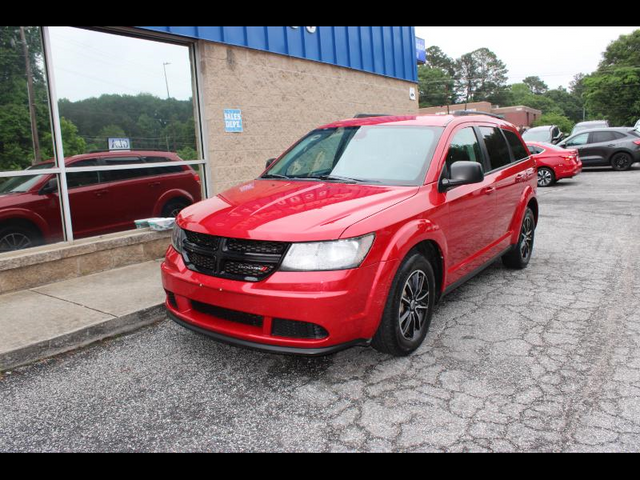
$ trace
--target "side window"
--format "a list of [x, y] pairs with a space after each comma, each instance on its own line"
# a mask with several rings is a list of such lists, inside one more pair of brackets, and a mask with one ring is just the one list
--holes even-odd
[[[99, 180], [98, 172], [94, 171], [90, 171], [88, 172], [77, 172], [67, 173], [67, 186], [69, 189], [97, 184]], [[98, 162], [97, 159], [87, 159], [69, 165], [70, 168], [93, 166], [98, 166]]]
[[491, 168], [493, 170], [500, 168], [511, 163], [511, 159], [506, 141], [499, 128], [493, 127], [479, 127], [486, 146], [489, 157]]
[[514, 161], [518, 161], [528, 157], [530, 155], [528, 151], [518, 136], [514, 133], [508, 130], [502, 130], [511, 148], [514, 157]]
[[528, 145], [528, 150], [529, 150], [531, 154], [538, 154], [542, 152], [543, 150], [540, 148], [536, 146], [530, 145]]
[[457, 161], [470, 161], [482, 163], [482, 157], [480, 145], [473, 128], [469, 127], [461, 130], [455, 134], [451, 142], [447, 156], [446, 161], [447, 168]]
[[577, 136], [570, 140], [565, 144], [568, 146], [573, 146], [584, 145], [588, 143], [588, 133], [584, 133], [584, 134], [577, 135]]
[[[101, 181], [106, 182], [123, 181], [150, 175], [149, 168], [143, 169], [120, 170], [112, 171], [105, 171], [101, 172]], [[105, 167], [106, 166], [141, 164], [143, 163], [142, 159], [138, 157], [107, 157], [103, 159]]]
[[[176, 166], [174, 167], [157, 167], [146, 169], [149, 175], [163, 175], [177, 173], [181, 173], [184, 171], [182, 166]], [[171, 162], [172, 160], [168, 158], [164, 157], [156, 156], [149, 156], [145, 157], [142, 157], [145, 163]]]
[[596, 132], [592, 132], [591, 134], [591, 138], [589, 143], [597, 143], [608, 142], [616, 139], [616, 138], [613, 132], [602, 131], [598, 131]]

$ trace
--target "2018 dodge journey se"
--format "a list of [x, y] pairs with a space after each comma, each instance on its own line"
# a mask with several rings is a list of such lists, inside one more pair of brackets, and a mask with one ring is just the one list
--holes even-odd
[[328, 354], [353, 345], [368, 345], [392, 355], [407, 355], [419, 347], [427, 334], [436, 300], [500, 257], [508, 268], [525, 268], [531, 257], [538, 214], [536, 164], [513, 125], [492, 116], [458, 112], [454, 115], [376, 116], [339, 121], [313, 130], [273, 162], [260, 177], [184, 209], [177, 217], [172, 242], [162, 266], [163, 285], [167, 293], [166, 305], [173, 321], [225, 343], [273, 352], [312, 355]]

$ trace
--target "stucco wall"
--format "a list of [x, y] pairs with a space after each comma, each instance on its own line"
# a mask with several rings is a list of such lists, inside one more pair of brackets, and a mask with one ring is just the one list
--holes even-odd
[[[418, 99], [410, 100], [410, 87], [417, 87], [413, 83], [330, 65], [237, 47], [202, 41], [198, 45], [200, 52], [200, 67], [204, 101], [203, 112], [208, 141], [208, 150], [214, 194], [261, 174], [267, 159], [277, 156], [304, 134], [320, 125], [362, 113], [416, 114], [418, 110]], [[224, 126], [223, 109], [241, 109], [244, 131], [240, 133], [226, 133]]]

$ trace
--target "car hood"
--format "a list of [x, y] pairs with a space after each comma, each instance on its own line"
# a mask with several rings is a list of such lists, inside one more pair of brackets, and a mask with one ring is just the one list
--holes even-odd
[[187, 207], [179, 215], [177, 221], [182, 228], [193, 231], [226, 237], [281, 241], [309, 241], [338, 239], [346, 228], [363, 219], [411, 197], [417, 193], [419, 187], [366, 185], [310, 181], [254, 180], [230, 189], [212, 198]]
[[0, 193], [0, 208], [17, 207], [23, 206], [25, 202], [31, 199], [32, 195], [26, 192], [10, 192], [8, 193]]

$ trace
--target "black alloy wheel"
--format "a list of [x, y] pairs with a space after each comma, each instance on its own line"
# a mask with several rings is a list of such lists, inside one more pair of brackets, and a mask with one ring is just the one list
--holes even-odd
[[403, 261], [395, 276], [390, 289], [385, 307], [378, 329], [371, 342], [372, 346], [378, 351], [396, 356], [406, 356], [416, 350], [423, 342], [427, 334], [433, 312], [435, 296], [435, 276], [431, 261], [416, 250], [412, 250]]
[[502, 257], [503, 264], [508, 268], [519, 269], [525, 268], [528, 264], [532, 256], [535, 236], [535, 217], [531, 209], [527, 207], [521, 226], [518, 243], [514, 245], [512, 249]]
[[614, 170], [619, 171], [624, 171], [628, 170], [631, 166], [633, 162], [631, 156], [623, 152], [620, 152], [613, 155], [611, 159], [611, 165]]

